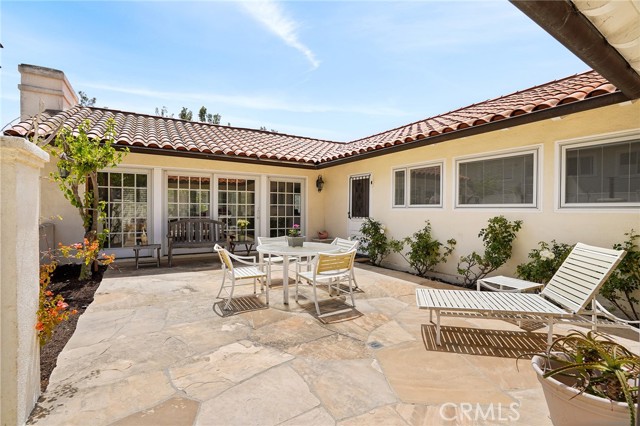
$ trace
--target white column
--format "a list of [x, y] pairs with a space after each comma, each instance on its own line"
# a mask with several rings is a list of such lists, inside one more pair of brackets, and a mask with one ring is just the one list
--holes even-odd
[[40, 170], [49, 159], [49, 155], [37, 146], [22, 138], [0, 136], [0, 364], [0, 422], [2, 426], [24, 425], [37, 400], [40, 390], [39, 344], [35, 328], [37, 311], [39, 303], [39, 248]]
[[152, 194], [151, 201], [151, 219], [153, 227], [152, 230], [151, 242], [155, 244], [163, 244], [163, 252], [166, 250], [164, 238], [163, 226], [165, 221], [163, 203], [164, 198], [163, 195], [164, 182], [163, 169], [158, 167], [157, 167], [152, 170], [151, 187]]

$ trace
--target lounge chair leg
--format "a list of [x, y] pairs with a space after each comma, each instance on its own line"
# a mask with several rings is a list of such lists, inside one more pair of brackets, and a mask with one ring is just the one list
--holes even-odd
[[441, 331], [440, 316], [440, 312], [438, 309], [436, 312], [436, 344], [439, 346], [441, 346]]

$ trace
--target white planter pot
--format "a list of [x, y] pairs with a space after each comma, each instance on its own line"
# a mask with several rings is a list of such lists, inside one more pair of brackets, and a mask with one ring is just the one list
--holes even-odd
[[543, 379], [543, 371], [546, 361], [543, 357], [534, 356], [532, 360], [532, 366], [543, 389], [545, 397], [554, 426], [629, 426], [630, 422], [629, 406], [625, 403], [614, 402], [585, 393], [580, 394], [578, 390], [567, 385], [551, 377]]

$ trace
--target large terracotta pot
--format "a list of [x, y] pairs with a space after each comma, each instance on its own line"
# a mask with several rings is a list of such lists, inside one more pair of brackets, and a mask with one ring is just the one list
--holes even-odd
[[625, 403], [613, 402], [606, 399], [583, 393], [567, 384], [561, 382], [553, 377], [543, 378], [543, 369], [547, 361], [539, 356], [534, 356], [532, 360], [532, 366], [543, 389], [546, 401], [549, 409], [551, 420], [555, 426], [628, 426], [630, 422], [629, 406]]

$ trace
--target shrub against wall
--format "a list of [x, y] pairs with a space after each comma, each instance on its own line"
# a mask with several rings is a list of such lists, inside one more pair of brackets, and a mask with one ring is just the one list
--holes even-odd
[[640, 320], [639, 299], [634, 295], [640, 288], [640, 250], [637, 241], [640, 237], [633, 229], [626, 234], [627, 238], [623, 243], [614, 244], [613, 248], [619, 250], [623, 249], [627, 252], [625, 256], [601, 289], [600, 293], [614, 305], [619, 310], [631, 320]]
[[544, 284], [548, 283], [558, 269], [572, 250], [573, 246], [565, 243], [558, 243], [553, 239], [550, 244], [543, 241], [538, 242], [540, 248], [534, 249], [528, 254], [529, 262], [518, 265], [516, 269], [516, 273], [518, 277], [525, 280]]
[[497, 216], [488, 220], [488, 226], [481, 229], [478, 236], [482, 238], [484, 247], [484, 253], [480, 254], [475, 251], [468, 255], [461, 257], [457, 268], [458, 273], [463, 276], [463, 284], [467, 287], [473, 286], [477, 280], [481, 279], [497, 269], [509, 260], [512, 254], [512, 248], [517, 232], [521, 229], [522, 221], [518, 220], [512, 222], [508, 220], [503, 216]]
[[457, 242], [453, 239], [448, 239], [445, 246], [431, 235], [431, 224], [427, 220], [425, 227], [411, 236], [402, 240], [403, 244], [409, 246], [409, 250], [405, 255], [400, 253], [409, 264], [411, 268], [415, 270], [418, 275], [422, 277], [428, 272], [433, 271], [438, 264], [446, 262], [447, 257], [452, 253]]
[[386, 227], [380, 222], [371, 218], [366, 218], [360, 229], [361, 234], [360, 241], [361, 247], [368, 255], [371, 263], [375, 265], [379, 266], [383, 259], [389, 255], [392, 251], [397, 252], [401, 250], [403, 246], [401, 241], [390, 238], [386, 235]]

